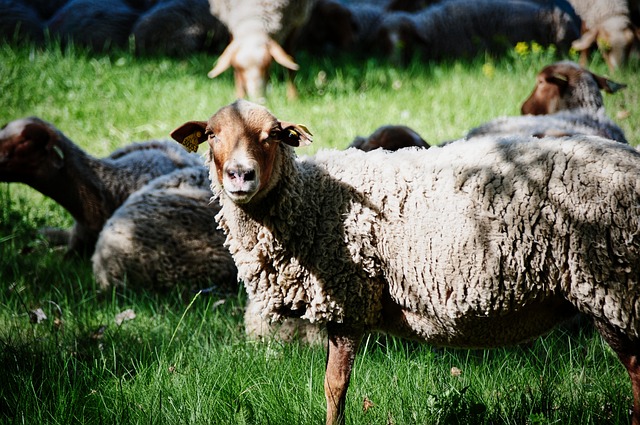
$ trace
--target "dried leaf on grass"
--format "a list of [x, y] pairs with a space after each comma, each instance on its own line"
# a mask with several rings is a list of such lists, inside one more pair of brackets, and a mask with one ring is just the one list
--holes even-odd
[[41, 308], [36, 308], [38, 309], [31, 310], [29, 313], [29, 318], [31, 323], [38, 324], [42, 322], [43, 321], [47, 320], [47, 316]]
[[123, 322], [135, 319], [136, 317], [135, 311], [131, 309], [127, 309], [119, 313], [115, 316], [115, 322], [119, 327]]
[[451, 368], [450, 372], [451, 376], [458, 377], [456, 376], [461, 376], [463, 371], [455, 366]]
[[365, 413], [371, 408], [375, 406], [373, 402], [371, 401], [366, 397], [364, 397], [363, 404], [363, 412]]

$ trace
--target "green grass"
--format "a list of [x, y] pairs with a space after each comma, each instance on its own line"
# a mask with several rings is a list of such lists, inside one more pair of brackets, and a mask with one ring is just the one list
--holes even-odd
[[[325, 355], [323, 347], [246, 341], [242, 328], [243, 294], [225, 299], [176, 291], [160, 294], [127, 291], [98, 293], [88, 263], [63, 259], [64, 252], [47, 245], [36, 233], [41, 226], [69, 226], [73, 221], [61, 207], [24, 185], [0, 183], [0, 423], [15, 424], [315, 424], [324, 422], [323, 380]], [[562, 328], [525, 346], [485, 351], [443, 349], [398, 340], [372, 337], [366, 340], [356, 361], [347, 404], [348, 424], [596, 424], [627, 423], [632, 391], [625, 370], [601, 338], [587, 327], [574, 333]], [[514, 53], [503, 59], [480, 58], [470, 63], [424, 64], [417, 61], [402, 69], [377, 59], [357, 60], [348, 57], [320, 58], [302, 53], [297, 81], [302, 98], [288, 103], [281, 73], [276, 68], [267, 106], [282, 119], [306, 124], [315, 135], [313, 146], [299, 151], [309, 155], [321, 148], [345, 148], [355, 135], [366, 135], [382, 124], [399, 123], [411, 126], [433, 144], [459, 137], [472, 127], [497, 116], [515, 114], [532, 89], [537, 71], [555, 59], [547, 52], [524, 54]], [[188, 59], [136, 58], [124, 51], [101, 56], [78, 49], [50, 46], [46, 49], [0, 44], [0, 123], [34, 114], [54, 123], [79, 145], [98, 157], [132, 141], [166, 137], [171, 130], [186, 121], [206, 118], [234, 98], [233, 78], [230, 72], [213, 81], [205, 77], [215, 58], [197, 54]], [[640, 77], [635, 64], [610, 76], [630, 87], [605, 99], [610, 116], [620, 123], [633, 145], [640, 144]], [[117, 325], [113, 318], [126, 309], [134, 309], [137, 318]], [[37, 324], [30, 321], [28, 313], [40, 308], [48, 318]], [[606, 66], [597, 56], [590, 66], [596, 73], [607, 74]], [[365, 398], [374, 404], [366, 412], [362, 409]], [[462, 369], [462, 375], [452, 376], [451, 367]], [[629, 112], [626, 119], [615, 119], [618, 112]]]

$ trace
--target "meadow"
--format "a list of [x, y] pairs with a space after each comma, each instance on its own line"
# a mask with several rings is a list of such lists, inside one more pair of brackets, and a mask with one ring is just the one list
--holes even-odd
[[[226, 298], [176, 289], [167, 293], [140, 292], [130, 288], [99, 293], [87, 261], [65, 258], [63, 249], [49, 245], [36, 231], [45, 226], [69, 227], [73, 221], [67, 212], [26, 185], [0, 182], [0, 424], [316, 424], [324, 422], [324, 347], [246, 340], [241, 319], [246, 298], [242, 291]], [[365, 340], [356, 361], [347, 403], [347, 424], [627, 424], [632, 400], [628, 376], [612, 351], [588, 323], [572, 323], [522, 346], [488, 350], [455, 350], [373, 335]], [[428, 64], [416, 60], [400, 68], [381, 59], [340, 55], [321, 57], [302, 52], [298, 57], [301, 69], [296, 78], [301, 98], [288, 101], [281, 70], [274, 68], [266, 106], [281, 119], [305, 124], [314, 134], [314, 145], [299, 150], [303, 156], [324, 148], [344, 149], [356, 135], [367, 135], [385, 123], [410, 125], [432, 145], [457, 138], [476, 125], [502, 115], [515, 115], [533, 87], [538, 70], [557, 59], [553, 52], [523, 45], [502, 58], [480, 57], [470, 61]], [[28, 44], [0, 42], [0, 124], [32, 114], [51, 122], [89, 153], [100, 157], [132, 141], [168, 137], [169, 132], [187, 120], [205, 119], [235, 98], [231, 71], [212, 81], [205, 76], [216, 58], [202, 53], [187, 58], [137, 57], [126, 50], [99, 55], [72, 47], [62, 48], [54, 43], [39, 49]], [[608, 115], [620, 124], [632, 145], [640, 145], [640, 78], [637, 61], [611, 75], [597, 54], [588, 67], [629, 87], [605, 98]], [[115, 320], [129, 310], [136, 314], [123, 321]]]

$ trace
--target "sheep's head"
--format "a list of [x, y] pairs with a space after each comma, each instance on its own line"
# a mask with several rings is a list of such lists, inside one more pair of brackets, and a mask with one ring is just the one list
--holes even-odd
[[64, 137], [60, 132], [51, 125], [35, 117], [30, 117], [13, 121], [4, 126], [0, 131], [0, 181], [32, 183], [38, 180], [45, 179], [52, 173], [64, 166], [64, 155], [59, 145], [60, 139]]
[[587, 29], [580, 38], [576, 40], [572, 43], [572, 47], [576, 50], [582, 52], [588, 51], [592, 45], [596, 44], [605, 61], [612, 72], [626, 62], [633, 47], [639, 45], [639, 38], [636, 29], [627, 16], [616, 15], [603, 22], [596, 27]]
[[595, 112], [604, 105], [600, 89], [608, 93], [614, 93], [627, 85], [617, 83], [602, 76], [595, 74], [571, 61], [560, 61], [546, 67], [537, 75], [536, 84], [532, 93], [525, 101], [521, 108], [522, 114], [540, 115], [553, 113], [563, 110], [570, 110], [580, 108], [589, 108]]
[[209, 164], [211, 168], [211, 177], [217, 179], [217, 183], [231, 200], [238, 204], [247, 204], [259, 193], [268, 191], [273, 185], [272, 178], [279, 145], [283, 143], [295, 147], [309, 144], [312, 139], [306, 127], [279, 120], [264, 107], [244, 100], [239, 100], [222, 108], [207, 121], [190, 121], [173, 131], [171, 137], [186, 146], [195, 144], [195, 146], [205, 141], [209, 143]]
[[399, 125], [388, 125], [377, 128], [368, 138], [356, 137], [349, 147], [354, 147], [364, 151], [371, 151], [379, 148], [393, 151], [408, 147], [414, 147], [429, 148], [428, 143], [416, 132], [407, 126]]
[[250, 99], [258, 101], [264, 99], [269, 70], [272, 60], [291, 70], [298, 71], [299, 67], [277, 42], [267, 36], [260, 33], [256, 33], [241, 39], [234, 39], [221, 54], [215, 66], [208, 74], [209, 78], [215, 78], [230, 67], [234, 67], [234, 72], [236, 88], [236, 96], [241, 99], [247, 95]]

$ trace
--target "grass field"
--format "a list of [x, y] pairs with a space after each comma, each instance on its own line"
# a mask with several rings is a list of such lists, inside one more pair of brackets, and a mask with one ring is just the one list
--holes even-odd
[[[70, 226], [73, 220], [61, 207], [24, 185], [0, 183], [0, 424], [316, 424], [324, 422], [324, 348], [295, 344], [247, 342], [242, 330], [243, 293], [224, 299], [179, 291], [161, 294], [126, 291], [98, 293], [88, 263], [63, 259], [64, 251], [48, 246], [36, 233], [43, 226]], [[631, 390], [627, 374], [613, 353], [589, 326], [559, 329], [527, 345], [487, 351], [444, 349], [373, 336], [366, 340], [356, 361], [347, 407], [348, 424], [628, 424]], [[356, 135], [366, 135], [382, 124], [408, 124], [432, 144], [459, 137], [472, 127], [497, 116], [518, 114], [520, 105], [532, 89], [537, 71], [555, 59], [550, 52], [516, 50], [505, 58], [427, 65], [417, 61], [401, 69], [376, 59], [298, 57], [302, 68], [296, 79], [302, 98], [287, 102], [281, 71], [275, 69], [267, 106], [281, 119], [306, 124], [314, 134], [314, 145], [299, 152], [310, 155], [321, 148], [345, 148]], [[167, 137], [170, 131], [187, 120], [207, 118], [220, 107], [234, 100], [233, 78], [230, 72], [213, 81], [205, 77], [215, 58], [199, 54], [187, 59], [137, 58], [125, 51], [101, 57], [78, 49], [51, 46], [47, 49], [0, 44], [0, 123], [33, 114], [51, 122], [90, 153], [100, 157], [132, 141]], [[621, 125], [632, 145], [640, 145], [640, 76], [637, 62], [609, 77], [629, 87], [605, 98], [609, 115]], [[597, 56], [589, 67], [597, 73], [609, 74], [604, 64]], [[130, 308], [136, 318], [116, 324], [116, 315]], [[48, 318], [35, 324], [30, 316], [39, 308]]]

